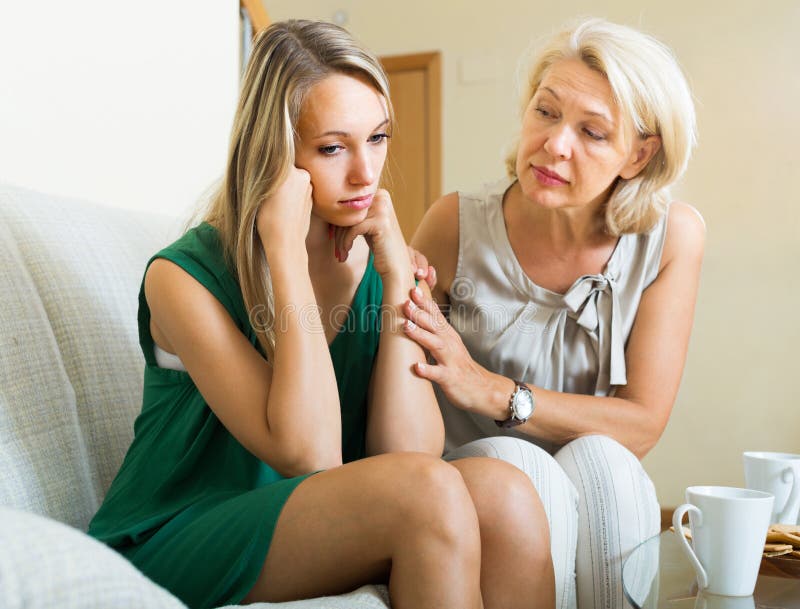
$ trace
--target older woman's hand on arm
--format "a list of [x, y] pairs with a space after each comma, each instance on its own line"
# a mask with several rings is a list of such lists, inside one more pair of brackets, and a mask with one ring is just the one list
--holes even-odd
[[474, 361], [457, 332], [450, 324], [440, 308], [446, 309], [449, 305], [448, 290], [454, 279], [457, 265], [459, 241], [458, 228], [458, 193], [450, 193], [437, 201], [429, 208], [412, 240], [413, 251], [418, 252], [418, 266], [430, 265], [425, 281], [430, 287], [431, 297], [419, 287], [411, 292], [411, 298], [403, 305], [403, 312], [413, 324], [405, 326], [405, 332], [427, 351], [437, 364], [433, 365], [420, 361], [415, 364], [415, 372], [420, 376], [437, 383], [452, 404], [465, 410], [480, 411], [478, 405], [485, 402], [483, 395], [486, 385], [494, 375]]

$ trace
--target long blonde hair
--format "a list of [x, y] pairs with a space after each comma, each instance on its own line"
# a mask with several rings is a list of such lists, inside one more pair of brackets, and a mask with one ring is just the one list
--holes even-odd
[[245, 74], [232, 130], [226, 171], [219, 189], [213, 197], [204, 220], [217, 227], [227, 262], [238, 278], [245, 307], [262, 349], [268, 359], [273, 359], [275, 343], [275, 310], [268, 265], [255, 228], [256, 214], [262, 202], [271, 196], [284, 179], [295, 158], [296, 128], [304, 98], [313, 86], [333, 73], [353, 74], [365, 78], [386, 100], [391, 118], [388, 80], [377, 58], [357, 44], [344, 29], [329, 23], [304, 20], [291, 20], [273, 24], [256, 37]]
[[[608, 79], [616, 102], [624, 115], [631, 120], [639, 138], [657, 134], [661, 139], [661, 148], [636, 177], [626, 180], [618, 177], [605, 208], [606, 231], [615, 236], [625, 233], [642, 233], [650, 229], [663, 214], [670, 199], [669, 187], [684, 173], [696, 141], [696, 123], [694, 105], [688, 84], [672, 52], [658, 40], [635, 29], [596, 18], [582, 20], [573, 27], [558, 34], [537, 55], [530, 70], [522, 100], [523, 113], [536, 92], [549, 68], [563, 59], [577, 59]], [[516, 177], [517, 142], [506, 160], [506, 169], [510, 177]]]

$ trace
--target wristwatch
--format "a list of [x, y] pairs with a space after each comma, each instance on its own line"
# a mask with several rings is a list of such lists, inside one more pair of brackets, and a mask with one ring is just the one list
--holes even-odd
[[530, 389], [522, 382], [512, 379], [515, 384], [515, 389], [509, 400], [509, 417], [504, 420], [496, 420], [497, 427], [507, 428], [511, 428], [526, 422], [533, 414], [535, 407], [535, 399]]

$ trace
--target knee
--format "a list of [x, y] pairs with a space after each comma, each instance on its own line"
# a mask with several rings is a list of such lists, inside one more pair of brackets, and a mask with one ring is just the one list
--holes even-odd
[[566, 450], [598, 451], [616, 458], [631, 461], [640, 462], [637, 456], [618, 441], [608, 436], [599, 434], [593, 434], [579, 437], [563, 446], [556, 454], [556, 460]]
[[464, 480], [456, 468], [440, 459], [420, 454], [400, 454], [402, 463], [400, 477], [406, 479], [408, 488], [412, 488], [413, 492], [398, 497], [399, 515], [412, 535], [416, 533], [435, 536], [449, 545], [458, 546], [458, 551], [479, 551], [480, 543], [476, 510]]
[[530, 465], [537, 461], [537, 453], [547, 454], [541, 448], [532, 443], [522, 439], [508, 436], [493, 436], [478, 439], [453, 449], [443, 456], [445, 460], [451, 461], [473, 457], [489, 457], [502, 460], [512, 464], [524, 471], [528, 471]]
[[[660, 522], [660, 511], [654, 485], [638, 458], [629, 450], [614, 439], [600, 435], [591, 435], [576, 439], [563, 447], [555, 456], [556, 460], [577, 487], [582, 498], [581, 503], [587, 510], [589, 502], [613, 503], [621, 517], [643, 519], [648, 522]], [[653, 527], [648, 524], [648, 529]]]
[[518, 538], [523, 530], [528, 543], [541, 548], [544, 556], [549, 556], [550, 548], [550, 535], [548, 521], [539, 495], [528, 476], [516, 467], [503, 463], [501, 468], [497, 468], [496, 474], [501, 486], [493, 501], [494, 507], [507, 523], [509, 528]]
[[473, 457], [489, 457], [509, 463], [526, 474], [533, 484], [550, 519], [560, 520], [562, 512], [572, 513], [578, 508], [578, 492], [574, 483], [553, 456], [537, 445], [522, 439], [504, 436], [497, 436], [473, 441], [452, 451], [445, 456], [448, 461]]
[[529, 556], [534, 555], [544, 560], [550, 560], [550, 533], [547, 516], [539, 496], [528, 475], [517, 467], [500, 460], [485, 458], [472, 458], [457, 462], [474, 503], [478, 518], [482, 537], [499, 539], [503, 544], [517, 546]]
[[555, 455], [555, 460], [573, 481], [578, 477], [610, 480], [634, 477], [645, 480], [653, 486], [639, 459], [629, 449], [610, 437], [601, 435], [591, 435], [578, 438], [563, 446]]

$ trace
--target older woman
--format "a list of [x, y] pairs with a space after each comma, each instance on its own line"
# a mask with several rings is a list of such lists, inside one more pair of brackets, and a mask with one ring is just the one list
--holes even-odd
[[669, 49], [651, 37], [627, 27], [592, 18], [557, 36], [539, 55], [529, 75], [518, 145], [508, 160], [508, 177], [475, 194], [450, 193], [431, 205], [412, 242], [438, 272], [434, 295], [451, 325], [431, 301], [416, 293], [406, 305], [405, 314], [415, 322], [405, 331], [429, 352], [435, 365], [418, 362], [415, 373], [438, 384], [450, 458], [488, 454], [511, 461], [527, 471], [541, 493], [550, 521], [559, 606], [575, 605], [572, 564], [574, 559], [578, 604], [584, 608], [622, 607], [621, 561], [636, 544], [659, 531], [659, 511], [654, 489], [639, 460], [656, 444], [669, 418], [686, 358], [703, 253], [705, 226], [699, 213], [688, 204], [671, 200], [668, 189], [686, 169], [695, 138], [695, 115], [689, 87]]

